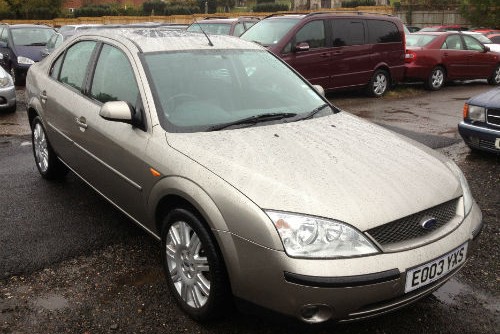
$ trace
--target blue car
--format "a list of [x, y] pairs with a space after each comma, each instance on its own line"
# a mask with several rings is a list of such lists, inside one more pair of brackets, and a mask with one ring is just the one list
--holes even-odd
[[491, 152], [500, 154], [500, 88], [496, 88], [471, 98], [464, 104], [464, 120], [458, 126], [459, 132], [465, 142], [471, 149]]
[[46, 46], [48, 39], [56, 32], [53, 28], [43, 25], [21, 24], [7, 25], [9, 24], [0, 24], [0, 65], [11, 75], [15, 85], [20, 85], [24, 84], [26, 74], [30, 66], [42, 59], [42, 51]]

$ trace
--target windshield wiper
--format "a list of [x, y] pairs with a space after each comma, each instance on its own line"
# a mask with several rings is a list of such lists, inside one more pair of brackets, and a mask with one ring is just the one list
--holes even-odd
[[304, 120], [312, 118], [318, 113], [322, 110], [329, 106], [329, 104], [325, 103], [314, 109], [305, 116], [299, 119], [300, 120]]
[[255, 115], [245, 118], [231, 122], [212, 126], [207, 131], [216, 131], [224, 129], [231, 126], [245, 124], [255, 124], [261, 122], [276, 120], [280, 120], [280, 119], [293, 117], [297, 115], [296, 113], [270, 113], [264, 114]]
[[26, 46], [44, 46], [47, 44], [42, 42], [36, 42], [38, 43], [33, 43], [25, 45]]

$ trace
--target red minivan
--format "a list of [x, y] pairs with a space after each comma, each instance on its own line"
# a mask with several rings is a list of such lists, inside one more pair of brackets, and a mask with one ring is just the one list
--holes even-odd
[[288, 63], [313, 84], [321, 85], [327, 91], [342, 89], [365, 88], [368, 94], [377, 97], [382, 96], [390, 86], [402, 80], [404, 75], [405, 39], [404, 26], [400, 19], [389, 15], [365, 14], [361, 13], [351, 14], [328, 12], [301, 14], [272, 15], [260, 21], [244, 33], [241, 38], [249, 41], [253, 41], [265, 46]]

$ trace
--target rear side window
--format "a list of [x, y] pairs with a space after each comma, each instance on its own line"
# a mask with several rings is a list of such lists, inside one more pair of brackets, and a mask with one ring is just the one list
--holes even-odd
[[367, 20], [368, 29], [369, 33], [369, 44], [384, 43], [401, 42], [402, 38], [401, 34], [396, 24], [392, 22], [388, 21], [378, 20]]
[[363, 22], [361, 20], [341, 19], [337, 19], [333, 21], [333, 46], [337, 47], [355, 45], [360, 45], [365, 44], [365, 30]]
[[462, 41], [459, 35], [452, 35], [447, 37], [441, 48], [444, 49], [458, 50], [462, 50], [464, 49], [462, 43]]
[[61, 70], [59, 78], [60, 81], [80, 91], [83, 89], [88, 65], [96, 44], [94, 41], [83, 41], [73, 45], [67, 50]]

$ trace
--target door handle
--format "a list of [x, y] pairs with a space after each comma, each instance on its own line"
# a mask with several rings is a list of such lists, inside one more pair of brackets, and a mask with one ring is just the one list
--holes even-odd
[[86, 129], [89, 126], [86, 124], [86, 120], [85, 117], [81, 116], [80, 117], [76, 117], [75, 120], [79, 127]]
[[47, 99], [47, 95], [45, 90], [43, 91], [39, 94], [40, 99], [42, 103], [46, 103]]

